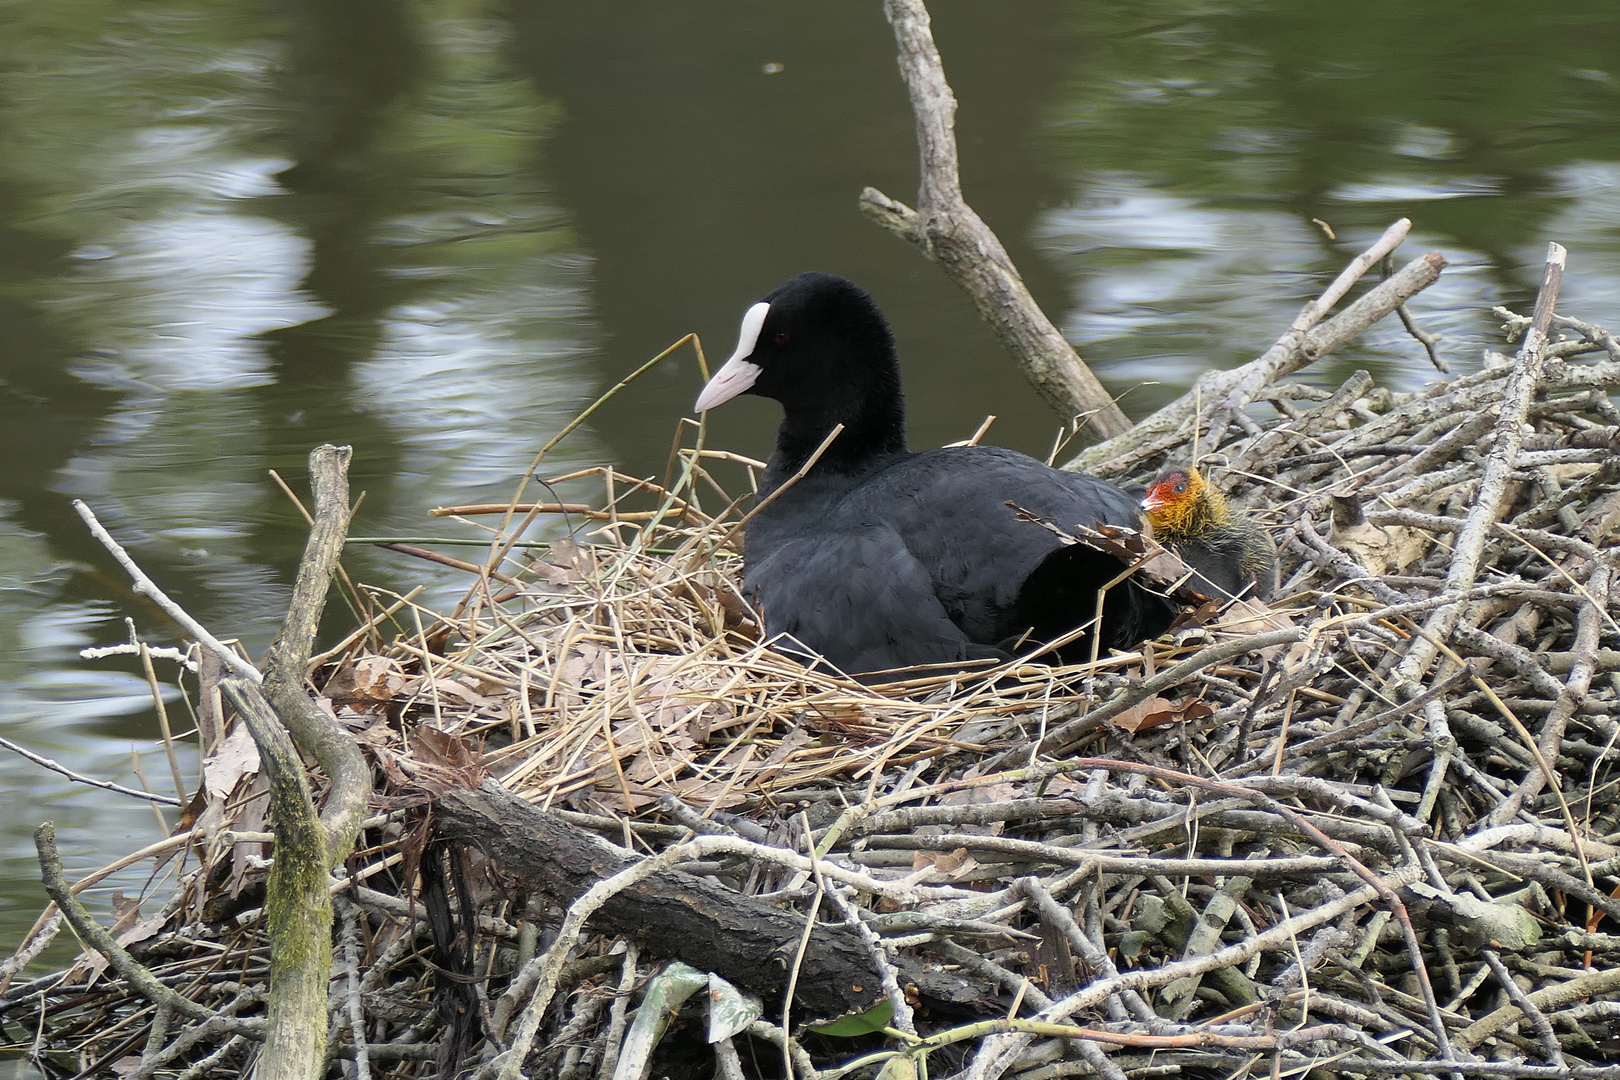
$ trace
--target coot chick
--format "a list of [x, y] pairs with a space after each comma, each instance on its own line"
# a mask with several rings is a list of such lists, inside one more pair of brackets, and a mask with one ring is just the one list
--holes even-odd
[[[789, 635], [788, 651], [813, 664], [817, 657], [852, 675], [910, 666], [1008, 658], [1066, 634], [1094, 619], [1098, 589], [1120, 574], [1119, 561], [1083, 545], [1068, 546], [1042, 525], [1020, 520], [1009, 503], [1060, 526], [1142, 525], [1135, 497], [1090, 476], [1056, 470], [1026, 455], [995, 447], [955, 447], [912, 453], [907, 446], [899, 365], [889, 325], [869, 295], [850, 281], [828, 274], [807, 272], [784, 283], [745, 313], [736, 351], [704, 388], [694, 407], [700, 413], [745, 392], [775, 399], [785, 412], [758, 496], [766, 502], [746, 527], [744, 588], [772, 635]], [[1127, 648], [1164, 632], [1174, 613], [1169, 601], [1128, 580], [1111, 589], [1104, 604], [1099, 646]], [[1057, 658], [1071, 662], [1090, 656], [1089, 636], [1073, 643]], [[815, 452], [839, 423], [844, 428], [817, 458]]]
[[1277, 588], [1277, 559], [1275, 547], [1265, 531], [1232, 513], [1223, 494], [1203, 477], [1195, 467], [1167, 470], [1150, 486], [1141, 504], [1151, 525], [1155, 539], [1175, 553], [1196, 575], [1189, 584], [1195, 589], [1218, 599], [1240, 596], [1268, 599]]

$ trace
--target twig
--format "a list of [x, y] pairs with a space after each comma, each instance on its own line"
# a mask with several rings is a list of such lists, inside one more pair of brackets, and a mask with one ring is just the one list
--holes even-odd
[[34, 838], [45, 890], [81, 939], [105, 957], [113, 968], [135, 991], [155, 1004], [164, 1004], [173, 1011], [194, 1020], [209, 1020], [216, 1017], [215, 1012], [193, 1002], [164, 985], [117, 943], [109, 933], [86, 912], [64, 880], [53, 823], [46, 821], [35, 829]]
[[[1199, 416], [1199, 401], [1219, 401], [1252, 376], [1256, 393], [1275, 379], [1297, 371], [1339, 348], [1394, 310], [1396, 306], [1434, 282], [1448, 262], [1439, 252], [1430, 252], [1409, 262], [1393, 277], [1373, 288], [1336, 316], [1318, 326], [1277, 366], [1260, 358], [1235, 369], [1208, 373], [1199, 379], [1197, 387], [1140, 422], [1124, 434], [1087, 448], [1062, 466], [1070, 470], [1088, 470], [1106, 464], [1114, 471], [1142, 458], [1153, 447], [1171, 448], [1187, 442]], [[1261, 371], [1269, 372], [1264, 379], [1257, 377]], [[1206, 453], [1219, 448], [1206, 446]]]
[[72, 505], [91, 533], [113, 556], [130, 576], [136, 593], [151, 600], [192, 636], [211, 650], [237, 675], [254, 683], [262, 682], [262, 675], [253, 665], [214, 636], [165, 594], [137, 565], [122, 546], [113, 539], [86, 504], [80, 500], [73, 500]]
[[1483, 948], [1480, 954], [1513, 1004], [1529, 1018], [1541, 1043], [1543, 1051], [1549, 1064], [1568, 1068], [1556, 1035], [1546, 1017], [1513, 978], [1494, 948]]
[[[1262, 932], [1197, 959], [1165, 964], [1157, 968], [1127, 971], [1113, 977], [1096, 980], [1038, 1014], [1042, 1021], [1059, 1022], [1080, 1010], [1097, 1005], [1124, 988], [1149, 989], [1191, 976], [1238, 964], [1260, 952], [1286, 943], [1292, 936], [1325, 923], [1379, 895], [1379, 890], [1369, 885], [1335, 900], [1281, 921]], [[998, 1076], [1027, 1040], [1022, 1035], [1002, 1035], [987, 1039], [964, 1075], [975, 1080]], [[1391, 872], [1379, 882], [1385, 888], [1400, 888], [1421, 876], [1421, 869], [1411, 865]]]
[[[1417, 326], [1404, 303], [1396, 307], [1396, 313], [1407, 332], [1424, 347], [1429, 360], [1435, 369], [1442, 373], [1449, 373], [1450, 367], [1439, 354], [1437, 344], [1442, 338], [1443, 334], [1426, 332]], [[1393, 263], [1391, 257], [1386, 256], [1383, 261], [1383, 276], [1386, 280], [1393, 275]]]
[[[1116, 977], [1119, 973], [1111, 958], [1091, 940], [1075, 922], [1072, 916], [1035, 877], [1026, 877], [1015, 882], [1010, 892], [1018, 892], [1030, 898], [1043, 918], [1052, 924], [1081, 956], [1089, 966], [1106, 978]], [[1159, 1018], [1135, 989], [1122, 988], [1119, 994], [1120, 1000], [1140, 1022], [1151, 1022]]]
[[[859, 938], [866, 950], [874, 971], [878, 972], [888, 999], [893, 1007], [892, 1026], [911, 1035], [916, 1034], [913, 1012], [900, 987], [894, 967], [885, 953], [882, 940], [860, 917], [854, 906], [835, 889], [828, 889], [821, 871], [821, 860], [816, 856], [814, 843], [810, 843], [807, 847], [818, 890], [837, 910], [845, 923]], [[807, 838], [811, 835], [806, 819], [803, 830]]]
[[[1187, 659], [1157, 674], [1135, 687], [1050, 732], [1039, 745], [1043, 754], [1059, 753], [1108, 720], [1162, 690], [1175, 686], [1196, 672], [1210, 665], [1271, 646], [1292, 644], [1305, 639], [1306, 631], [1296, 628], [1271, 631], [1209, 646]], [[985, 764], [987, 772], [1000, 769], [1026, 758], [1029, 751], [1021, 747], [1000, 755]]]
[[656, 856], [631, 865], [594, 885], [571, 904], [551, 946], [515, 977], [507, 993], [517, 998], [532, 985], [533, 991], [524, 1008], [509, 1047], [496, 1061], [499, 1080], [515, 1080], [539, 1030], [540, 1025], [558, 987], [558, 977], [566, 960], [578, 942], [588, 918], [613, 896], [634, 884], [667, 869], [685, 856], [684, 845], [677, 845]]
[[627, 1026], [627, 1017], [635, 985], [639, 977], [639, 947], [633, 940], [626, 940], [621, 960], [619, 981], [609, 1009], [609, 1024], [603, 1043], [603, 1051], [598, 1073], [602, 1077], [614, 1077]]
[[783, 994], [780, 1028], [783, 1055], [784, 1075], [791, 1076], [793, 1063], [789, 1050], [791, 1043], [791, 1009], [805, 956], [819, 912], [821, 901], [825, 894], [825, 880], [818, 870], [815, 840], [808, 826], [807, 820], [801, 813], [801, 832], [812, 872], [817, 882], [817, 888], [806, 910], [803, 930], [789, 967], [786, 989]]
[[184, 651], [173, 647], [155, 646], [146, 646], [144, 642], [132, 642], [108, 646], [89, 647], [79, 650], [79, 656], [83, 659], [97, 659], [118, 655], [138, 655], [144, 646], [151, 657], [175, 662], [189, 671], [196, 673], [199, 665]]
[[358, 907], [350, 901], [339, 901], [342, 923], [341, 936], [344, 958], [345, 997], [349, 1030], [354, 1045], [357, 1080], [370, 1080], [370, 1068], [364, 1011], [360, 995]]
[[175, 789], [177, 802], [186, 798], [186, 787], [182, 778], [166, 707], [163, 700], [161, 688], [158, 682], [150, 653], [144, 643], [140, 643], [139, 657], [153, 700], [154, 710], [158, 718], [162, 740]]
[[52, 759], [46, 758], [31, 751], [10, 740], [0, 737], [0, 747], [10, 751], [34, 763], [58, 773], [77, 783], [84, 784], [149, 801], [171, 806], [183, 805], [182, 801], [178, 798], [130, 788], [118, 784], [89, 777], [71, 770]]
[[[1556, 1009], [1584, 998], [1602, 998], [1620, 989], [1620, 966], [1559, 982], [1527, 995], [1527, 1000], [1537, 1008], [1544, 1010]], [[1453, 1037], [1453, 1044], [1462, 1049], [1472, 1049], [1492, 1035], [1525, 1016], [1518, 1005], [1510, 1004], [1496, 1010], [1465, 1028]]]
[[1404, 240], [1411, 227], [1410, 219], [1403, 218], [1390, 225], [1374, 244], [1351, 261], [1321, 295], [1304, 307], [1286, 332], [1257, 360], [1244, 367], [1245, 376], [1226, 391], [1223, 397], [1213, 400], [1207, 445], [1210, 451], [1218, 450], [1235, 413], [1248, 404], [1262, 387], [1275, 381], [1289, 360], [1303, 344], [1308, 333], [1366, 272], [1386, 257]]
[[[1489, 456], [1486, 460], [1474, 505], [1454, 542], [1445, 585], [1446, 591], [1459, 594], [1474, 583], [1487, 534], [1499, 519], [1505, 489], [1523, 438], [1524, 418], [1542, 371], [1546, 333], [1562, 278], [1566, 254], [1564, 247], [1550, 243], [1541, 289], [1537, 297], [1535, 318], [1519, 351], [1501, 401]], [[1424, 623], [1424, 633], [1396, 668], [1395, 677], [1400, 685], [1414, 686], [1433, 658], [1439, 643], [1449, 636], [1462, 615], [1460, 603], [1441, 608]]]

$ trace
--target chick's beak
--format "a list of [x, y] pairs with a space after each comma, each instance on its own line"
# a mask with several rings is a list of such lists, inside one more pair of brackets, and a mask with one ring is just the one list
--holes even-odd
[[1151, 512], [1164, 506], [1166, 502], [1157, 487], [1149, 490], [1140, 503], [1141, 509]]

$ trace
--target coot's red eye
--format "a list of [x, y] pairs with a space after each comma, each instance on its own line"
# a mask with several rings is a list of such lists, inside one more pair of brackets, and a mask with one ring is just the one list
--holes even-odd
[[775, 344], [782, 345], [787, 343], [789, 339], [788, 333], [784, 332], [778, 332], [774, 337]]

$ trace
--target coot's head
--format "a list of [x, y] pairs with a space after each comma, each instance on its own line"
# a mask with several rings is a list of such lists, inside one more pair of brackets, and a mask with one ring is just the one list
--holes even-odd
[[781, 401], [789, 417], [800, 416], [807, 422], [853, 424], [879, 413], [887, 423], [902, 407], [898, 368], [892, 336], [883, 315], [866, 292], [848, 280], [831, 274], [812, 272], [799, 275], [782, 284], [744, 313], [736, 351], [703, 388], [693, 411], [709, 410], [745, 392]]

